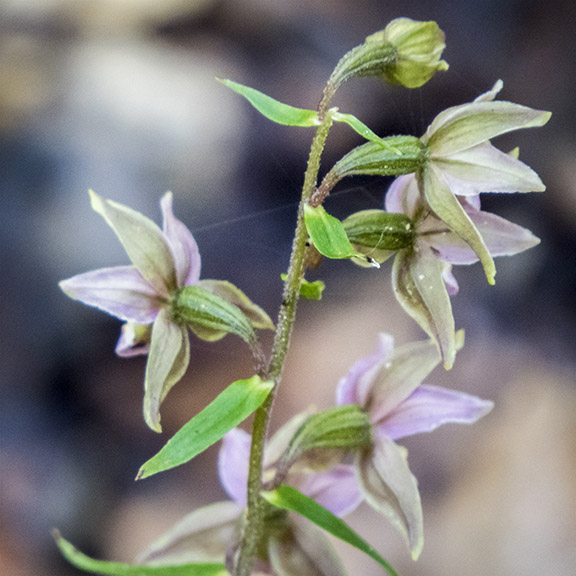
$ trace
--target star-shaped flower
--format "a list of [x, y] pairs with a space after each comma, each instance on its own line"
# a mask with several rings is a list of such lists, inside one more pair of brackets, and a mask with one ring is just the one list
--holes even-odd
[[[198, 562], [222, 562], [226, 557], [227, 565], [232, 566], [245, 509], [251, 436], [240, 429], [234, 429], [225, 435], [219, 456], [218, 467], [220, 480], [231, 500], [196, 510], [185, 517], [143, 552], [138, 559], [138, 563], [157, 566]], [[303, 518], [271, 508], [263, 536], [265, 544], [261, 551], [265, 557], [256, 559], [255, 573], [272, 576], [345, 576], [344, 568], [322, 530]], [[341, 517], [359, 505], [362, 499], [352, 466], [337, 464], [329, 473], [316, 473], [303, 467], [289, 474], [285, 480]], [[295, 433], [310, 414], [306, 412], [294, 417], [277, 432], [267, 445], [265, 457], [265, 480], [274, 477], [275, 466], [285, 452]]]
[[337, 386], [337, 404], [356, 404], [368, 411], [373, 431], [373, 445], [358, 452], [355, 463], [361, 490], [367, 502], [379, 512], [386, 516], [405, 538], [415, 559], [419, 556], [423, 543], [423, 525], [421, 503], [416, 480], [408, 468], [406, 449], [396, 444], [395, 440], [423, 432], [429, 432], [446, 423], [474, 423], [492, 409], [494, 403], [463, 393], [421, 383], [441, 360], [435, 343], [429, 341], [410, 344], [394, 350], [392, 336], [381, 334], [377, 350], [372, 354], [358, 361]]
[[504, 84], [499, 80], [490, 91], [478, 97], [474, 102], [450, 108], [442, 112], [437, 116], [421, 139], [427, 150], [427, 160], [417, 174], [419, 188], [427, 204], [444, 223], [473, 249], [482, 263], [489, 282], [494, 283], [495, 268], [490, 252], [476, 226], [455, 196], [474, 196], [482, 192], [521, 192], [542, 191], [546, 188], [536, 173], [512, 155], [501, 152], [490, 143], [491, 138], [519, 129], [542, 126], [549, 120], [551, 113], [537, 110], [509, 102], [494, 100]]
[[245, 315], [248, 327], [273, 328], [273, 324], [263, 310], [254, 304], [237, 288], [228, 282], [213, 280], [200, 280], [201, 261], [197, 245], [190, 231], [172, 212], [172, 193], [166, 193], [161, 200], [163, 219], [162, 229], [143, 215], [121, 204], [103, 198], [90, 191], [92, 206], [109, 224], [126, 250], [132, 265], [100, 269], [75, 276], [60, 283], [62, 290], [73, 299], [98, 308], [126, 322], [115, 350], [121, 357], [148, 353], [144, 389], [144, 418], [149, 427], [156, 431], [161, 432], [159, 408], [170, 389], [182, 378], [188, 366], [190, 354], [188, 328], [192, 329], [201, 338], [211, 341], [222, 338], [227, 332], [225, 325], [207, 326], [176, 318], [172, 304], [185, 287], [198, 286], [233, 310], [239, 309]]
[[[458, 285], [451, 271], [452, 265], [471, 264], [478, 261], [478, 255], [462, 238], [432, 212], [419, 193], [416, 176], [412, 174], [398, 177], [389, 188], [386, 197], [386, 211], [393, 213], [403, 213], [412, 220], [415, 231], [414, 245], [398, 252], [395, 259], [392, 276], [395, 295], [404, 308], [438, 344], [447, 368], [452, 365], [456, 351], [454, 337], [455, 327], [449, 295], [455, 294], [458, 290]], [[517, 254], [538, 244], [540, 240], [528, 230], [495, 215], [481, 210], [479, 195], [459, 197], [456, 201], [477, 231], [491, 257]]]
[[[101, 215], [115, 232], [132, 262], [132, 266], [120, 266], [96, 270], [75, 276], [60, 283], [60, 287], [69, 297], [98, 308], [128, 323], [128, 329], [135, 329], [135, 325], [152, 325], [149, 348], [144, 349], [149, 355], [146, 369], [144, 405], [144, 416], [147, 423], [154, 430], [161, 431], [159, 409], [161, 403], [172, 386], [181, 379], [189, 363], [189, 340], [187, 328], [172, 321], [170, 313], [170, 299], [177, 289], [184, 286], [197, 284], [200, 276], [201, 261], [197, 245], [191, 233], [182, 222], [175, 218], [172, 209], [172, 193], [165, 194], [161, 201], [163, 217], [163, 230], [143, 215], [123, 205], [103, 198], [91, 191], [91, 202], [93, 209]], [[117, 346], [122, 350], [126, 337], [124, 331]]]

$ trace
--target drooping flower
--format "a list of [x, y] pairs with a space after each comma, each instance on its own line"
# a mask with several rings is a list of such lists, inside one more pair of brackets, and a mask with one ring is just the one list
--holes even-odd
[[475, 196], [482, 192], [520, 192], [543, 191], [545, 186], [535, 172], [512, 155], [504, 153], [493, 146], [489, 140], [495, 137], [518, 129], [543, 126], [551, 116], [550, 112], [536, 110], [506, 101], [493, 101], [504, 85], [499, 80], [491, 90], [470, 103], [450, 108], [440, 113], [431, 124], [421, 140], [426, 147], [428, 158], [417, 174], [419, 188], [427, 204], [444, 223], [473, 249], [482, 263], [489, 282], [494, 283], [495, 267], [487, 246], [475, 223], [455, 196]]
[[[219, 456], [218, 467], [220, 480], [231, 501], [217, 503], [190, 513], [144, 551], [138, 558], [138, 563], [151, 566], [165, 566], [190, 562], [222, 562], [225, 558], [229, 567], [233, 566], [245, 510], [251, 436], [238, 428], [225, 435]], [[301, 517], [270, 507], [263, 536], [263, 544], [255, 569], [257, 573], [272, 576], [345, 576], [345, 571], [329, 541], [319, 528]], [[362, 500], [352, 465], [337, 464], [330, 472], [317, 472], [302, 466], [284, 479], [341, 517], [352, 511]], [[285, 452], [294, 434], [310, 414], [305, 412], [294, 417], [277, 432], [267, 445], [265, 454], [264, 481], [271, 480], [276, 471], [275, 467]]]
[[215, 281], [200, 281], [201, 261], [197, 245], [190, 231], [172, 212], [172, 193], [166, 193], [161, 200], [163, 219], [163, 229], [141, 214], [123, 205], [103, 198], [91, 191], [91, 207], [102, 216], [114, 231], [133, 264], [90, 271], [60, 282], [60, 287], [69, 297], [100, 309], [126, 322], [115, 350], [121, 357], [148, 353], [144, 389], [144, 418], [149, 427], [156, 431], [161, 432], [159, 408], [167, 393], [183, 376], [188, 366], [190, 354], [188, 328], [207, 340], [222, 337], [226, 332], [175, 321], [171, 308], [173, 300], [183, 288], [197, 285], [216, 295], [219, 290], [228, 294], [227, 300], [246, 310], [254, 327], [274, 327], [263, 310], [251, 303], [241, 291], [227, 282]]
[[[454, 338], [455, 328], [449, 296], [458, 292], [458, 285], [451, 271], [452, 265], [472, 264], [478, 261], [478, 255], [469, 245], [430, 209], [419, 193], [416, 178], [414, 174], [397, 177], [386, 194], [386, 210], [390, 213], [403, 213], [412, 220], [415, 233], [413, 245], [397, 252], [392, 275], [395, 295], [404, 308], [439, 345], [446, 366], [451, 367], [456, 352]], [[481, 210], [479, 195], [458, 197], [457, 201], [463, 212], [478, 232], [491, 257], [517, 254], [538, 244], [540, 240], [528, 230], [495, 215]]]
[[338, 405], [357, 404], [366, 410], [372, 424], [373, 442], [370, 447], [358, 451], [355, 462], [359, 484], [366, 501], [380, 513], [384, 515], [405, 538], [416, 560], [423, 546], [423, 524], [421, 504], [417, 483], [408, 466], [406, 449], [396, 444], [395, 440], [423, 432], [429, 432], [446, 423], [474, 423], [492, 409], [493, 403], [464, 393], [421, 383], [441, 360], [435, 343], [429, 341], [413, 343], [394, 350], [392, 337], [381, 333], [377, 350], [372, 354], [358, 361], [340, 381], [337, 388], [337, 401]]

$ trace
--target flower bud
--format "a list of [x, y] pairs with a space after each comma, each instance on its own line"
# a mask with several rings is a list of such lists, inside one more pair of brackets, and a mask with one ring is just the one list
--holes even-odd
[[422, 22], [412, 20], [408, 18], [399, 18], [392, 21], [384, 30], [371, 35], [366, 40], [366, 45], [378, 45], [390, 43], [395, 47], [397, 57], [394, 65], [386, 67], [381, 73], [381, 77], [389, 83], [402, 85], [408, 88], [416, 88], [422, 86], [433, 76], [436, 71], [444, 71], [448, 69], [446, 61], [440, 59], [445, 46], [445, 37], [443, 32], [434, 21]]
[[436, 71], [448, 69], [448, 64], [440, 58], [445, 47], [444, 34], [434, 21], [420, 22], [405, 18], [399, 18], [390, 22], [385, 29], [367, 37], [365, 43], [351, 50], [339, 61], [326, 86], [319, 109], [321, 118], [328, 108], [331, 100], [338, 88], [350, 78], [357, 77], [377, 76], [392, 84], [399, 84], [409, 88], [415, 88], [423, 85], [433, 76]]
[[415, 236], [415, 225], [406, 215], [398, 213], [390, 213], [380, 210], [365, 210], [353, 214], [346, 218], [343, 222], [346, 233], [352, 245], [359, 251], [365, 254], [369, 254], [378, 261], [383, 261], [376, 257], [382, 253], [392, 252], [413, 246]]

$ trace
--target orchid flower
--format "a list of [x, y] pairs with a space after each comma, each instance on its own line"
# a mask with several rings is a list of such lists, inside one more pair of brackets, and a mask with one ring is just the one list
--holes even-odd
[[421, 139], [427, 150], [427, 161], [417, 174], [419, 188], [427, 204], [442, 221], [474, 250], [482, 263], [489, 282], [494, 283], [495, 268], [490, 252], [479, 230], [455, 195], [469, 197], [484, 192], [521, 192], [542, 191], [546, 188], [536, 173], [512, 155], [501, 152], [490, 143], [490, 139], [517, 129], [544, 126], [552, 114], [504, 101], [493, 101], [504, 85], [499, 80], [490, 91], [478, 97], [474, 102], [450, 108], [442, 112], [437, 116]]
[[[193, 562], [221, 562], [225, 557], [230, 564], [235, 550], [235, 543], [245, 511], [251, 436], [240, 429], [233, 429], [225, 437], [219, 454], [218, 467], [221, 483], [231, 500], [196, 510], [185, 517], [145, 550], [137, 560], [140, 564], [160, 566]], [[301, 517], [276, 510], [270, 520], [271, 526], [266, 532], [266, 557], [258, 560], [258, 573], [274, 576], [345, 576], [345, 572], [330, 543], [319, 528]], [[285, 481], [297, 487], [304, 493], [339, 516], [344, 516], [356, 508], [363, 499], [351, 465], [338, 464], [328, 472], [317, 472], [302, 468], [289, 474]], [[294, 417], [281, 428], [268, 443], [265, 453], [265, 480], [274, 477], [275, 467], [285, 452], [292, 438], [309, 414], [305, 412]]]
[[367, 502], [390, 520], [393, 525], [405, 538], [415, 560], [420, 555], [423, 544], [423, 524], [421, 503], [416, 480], [408, 466], [406, 449], [396, 444], [395, 440], [423, 432], [429, 432], [446, 423], [474, 423], [492, 409], [494, 403], [463, 393], [421, 383], [441, 360], [437, 348], [432, 341], [413, 343], [394, 350], [393, 337], [381, 333], [378, 346], [374, 353], [356, 362], [345, 377], [340, 380], [337, 389], [337, 405], [357, 404], [367, 411], [372, 425], [373, 441], [371, 446], [358, 452], [355, 463], [361, 490]]
[[[415, 241], [413, 246], [397, 253], [393, 269], [393, 286], [397, 298], [404, 308], [439, 345], [446, 366], [451, 367], [455, 357], [454, 322], [449, 296], [458, 292], [458, 285], [451, 271], [452, 265], [472, 264], [479, 259], [475, 251], [430, 210], [419, 194], [416, 176], [412, 174], [398, 177], [387, 191], [385, 207], [388, 212], [405, 214], [413, 221], [415, 230]], [[478, 232], [491, 257], [517, 254], [538, 244], [540, 240], [528, 230], [495, 215], [481, 210], [479, 195], [461, 197], [456, 201]]]
[[174, 320], [171, 308], [173, 299], [183, 287], [199, 285], [212, 293], [219, 295], [246, 312], [253, 326], [269, 328], [274, 326], [264, 311], [249, 301], [241, 291], [227, 282], [211, 280], [200, 281], [201, 259], [196, 242], [187, 227], [173, 215], [172, 194], [167, 192], [160, 201], [163, 218], [163, 229], [141, 214], [123, 205], [103, 198], [91, 191], [91, 207], [102, 216], [114, 231], [132, 261], [132, 265], [100, 269], [75, 276], [60, 283], [60, 287], [69, 297], [100, 309], [126, 322], [115, 350], [121, 356], [148, 354], [144, 387], [144, 418], [149, 427], [157, 432], [161, 431], [159, 408], [170, 389], [183, 377], [190, 359], [188, 327], [193, 329], [197, 335], [208, 340], [220, 339], [226, 332], [191, 326]]

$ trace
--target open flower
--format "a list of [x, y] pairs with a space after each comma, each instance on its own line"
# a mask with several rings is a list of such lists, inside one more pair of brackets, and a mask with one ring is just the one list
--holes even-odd
[[141, 214], [121, 204], [103, 198], [90, 191], [92, 208], [103, 217], [116, 234], [133, 264], [101, 269], [74, 276], [59, 283], [61, 288], [71, 298], [100, 309], [126, 322], [115, 350], [120, 356], [133, 356], [137, 354], [148, 354], [144, 388], [144, 418], [149, 427], [156, 431], [161, 432], [159, 408], [168, 392], [183, 376], [188, 366], [190, 354], [188, 328], [192, 329], [198, 336], [210, 341], [223, 337], [227, 332], [226, 328], [213, 328], [175, 321], [172, 312], [173, 300], [183, 288], [196, 285], [241, 310], [251, 325], [260, 328], [273, 328], [273, 324], [264, 311], [254, 304], [237, 288], [228, 282], [212, 280], [200, 281], [201, 260], [196, 242], [187, 227], [173, 215], [172, 194], [166, 192], [161, 201], [163, 220], [162, 230], [153, 222]]
[[163, 217], [163, 230], [143, 215], [123, 205], [102, 198], [90, 191], [92, 208], [101, 215], [115, 232], [132, 262], [132, 266], [120, 266], [96, 270], [75, 276], [60, 283], [60, 287], [67, 295], [88, 305], [96, 307], [129, 323], [122, 333], [117, 348], [127, 356], [132, 348], [130, 340], [135, 343], [142, 341], [132, 336], [126, 336], [126, 330], [133, 330], [142, 325], [152, 325], [149, 346], [144, 345], [144, 351], [149, 353], [145, 378], [144, 415], [146, 422], [153, 430], [161, 431], [159, 409], [161, 403], [172, 386], [181, 379], [189, 363], [189, 338], [187, 328], [172, 321], [170, 313], [170, 299], [178, 288], [198, 283], [201, 265], [200, 255], [194, 238], [184, 224], [174, 217], [172, 209], [172, 193], [165, 194], [161, 201]]
[[371, 446], [358, 452], [356, 459], [357, 475], [363, 495], [368, 503], [387, 518], [405, 538], [411, 550], [414, 559], [418, 558], [423, 545], [423, 525], [421, 503], [416, 480], [408, 468], [406, 449], [396, 444], [395, 440], [415, 434], [429, 432], [446, 423], [474, 423], [492, 409], [494, 403], [463, 393], [421, 383], [440, 361], [440, 356], [434, 343], [429, 341], [410, 344], [394, 350], [392, 337], [381, 333], [377, 350], [372, 354], [358, 361], [337, 386], [337, 404], [358, 404], [368, 412], [372, 426], [374, 440]]
[[[340, 517], [348, 515], [361, 503], [362, 497], [358, 489], [352, 466], [338, 463], [332, 467], [334, 461], [329, 455], [325, 461], [316, 453], [313, 459], [309, 459], [305, 456], [293, 466], [282, 482], [291, 485]], [[240, 506], [246, 506], [246, 491], [250, 450], [251, 436], [237, 427], [224, 437], [220, 452], [218, 466], [221, 483], [232, 500]], [[264, 458], [264, 482], [273, 480], [280, 462], [296, 432], [310, 414], [305, 412], [289, 420], [274, 436], [266, 446]]]
[[[386, 211], [393, 213], [403, 213], [412, 220], [415, 231], [414, 245], [397, 252], [393, 270], [393, 284], [396, 297], [404, 308], [439, 345], [445, 365], [449, 368], [453, 363], [455, 354], [454, 323], [449, 295], [455, 294], [458, 290], [458, 285], [451, 271], [452, 265], [471, 264], [478, 261], [478, 254], [456, 233], [432, 212], [419, 195], [416, 176], [412, 174], [398, 177], [389, 188], [386, 197]], [[461, 197], [456, 201], [478, 232], [491, 257], [517, 254], [538, 244], [540, 240], [528, 230], [495, 215], [481, 210], [479, 195]]]
[[[219, 456], [218, 466], [220, 481], [232, 501], [221, 502], [194, 511], [186, 516], [146, 549], [138, 558], [137, 563], [152, 566], [166, 566], [191, 562], [225, 562], [232, 567], [245, 511], [251, 436], [240, 429], [234, 429], [225, 435]], [[270, 507], [270, 514], [265, 518], [266, 526], [264, 532], [265, 544], [261, 549], [261, 557], [257, 559], [255, 573], [273, 576], [345, 576], [344, 568], [322, 530], [304, 518]], [[361, 502], [362, 498], [351, 466], [337, 464], [329, 473], [318, 473], [300, 468], [295, 474], [291, 472], [285, 480], [340, 516], [347, 514]], [[274, 477], [275, 466], [281, 458], [295, 433], [309, 415], [305, 412], [294, 417], [279, 430], [267, 445], [265, 456], [265, 480]]]
[[421, 139], [427, 149], [428, 159], [418, 174], [418, 185], [427, 204], [444, 223], [473, 249], [482, 263], [490, 283], [494, 282], [495, 267], [488, 249], [475, 224], [454, 195], [474, 196], [482, 192], [521, 192], [542, 191], [546, 188], [536, 173], [512, 155], [501, 152], [490, 143], [491, 138], [522, 128], [543, 126], [550, 119], [550, 112], [541, 111], [504, 101], [493, 101], [504, 85], [499, 80], [490, 91], [478, 97], [474, 102], [450, 108], [442, 112], [437, 116]]

